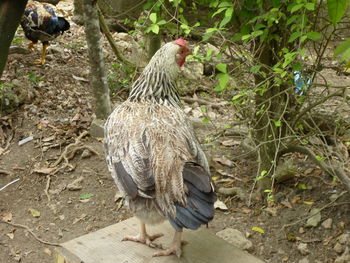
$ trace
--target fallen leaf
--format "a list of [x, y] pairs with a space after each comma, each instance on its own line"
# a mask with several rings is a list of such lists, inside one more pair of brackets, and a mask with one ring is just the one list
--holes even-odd
[[94, 195], [91, 193], [84, 193], [86, 194], [82, 194], [79, 198], [81, 200], [85, 200], [89, 199]]
[[6, 235], [12, 240], [13, 238], [14, 240], [14, 233], [7, 233]]
[[2, 220], [8, 222], [12, 220], [13, 216], [11, 212], [5, 212], [1, 214], [2, 218]]
[[49, 255], [50, 257], [52, 254], [52, 253], [50, 249], [49, 248], [45, 248], [44, 247], [43, 252]]
[[304, 201], [303, 203], [307, 205], [311, 205], [314, 204], [314, 201]]
[[309, 168], [304, 171], [304, 175], [306, 175], [311, 174], [314, 170], [314, 168]]
[[292, 208], [292, 204], [288, 201], [287, 200], [285, 201], [281, 201], [281, 204], [289, 208]]
[[225, 203], [223, 202], [218, 199], [214, 204], [214, 208], [217, 209], [224, 210], [224, 211], [228, 210], [228, 209]]
[[296, 242], [297, 240], [296, 236], [292, 233], [286, 233], [286, 237], [288, 241], [292, 242]]
[[30, 211], [34, 218], [35, 217], [40, 217], [41, 215], [42, 214], [38, 211], [32, 208], [27, 209]]
[[265, 234], [265, 232], [262, 228], [258, 227], [252, 227], [252, 229], [250, 230], [257, 232], [261, 234]]
[[51, 174], [57, 169], [55, 168], [44, 167], [42, 168], [34, 169], [33, 172], [35, 173], [44, 174], [49, 175], [47, 174]]
[[233, 167], [233, 162], [224, 156], [223, 156], [219, 158], [213, 158], [213, 161], [217, 162], [221, 164], [229, 167]]

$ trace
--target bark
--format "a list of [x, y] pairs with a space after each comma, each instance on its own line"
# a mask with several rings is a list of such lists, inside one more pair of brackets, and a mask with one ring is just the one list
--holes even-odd
[[109, 89], [107, 81], [103, 54], [102, 50], [101, 35], [100, 30], [98, 13], [96, 3], [96, 1], [92, 0], [84, 0], [84, 6], [83, 6], [85, 18], [85, 32], [87, 41], [91, 72], [91, 85], [94, 92], [95, 97], [96, 101], [96, 107], [95, 111], [97, 119], [106, 119], [111, 111], [111, 106], [109, 94]]
[[0, 3], [0, 77], [1, 77], [6, 64], [9, 48], [17, 28], [19, 24], [26, 5], [28, 0], [2, 0]]

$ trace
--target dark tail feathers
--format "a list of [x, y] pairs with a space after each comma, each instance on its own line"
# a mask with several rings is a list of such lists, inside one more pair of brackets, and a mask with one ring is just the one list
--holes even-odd
[[188, 189], [187, 196], [187, 206], [183, 207], [178, 204], [175, 204], [176, 210], [176, 214], [175, 218], [168, 217], [169, 221], [176, 231], [181, 231], [182, 228], [186, 228], [194, 230], [198, 228], [202, 225], [206, 224], [213, 219], [214, 215], [214, 203], [216, 200], [216, 195], [211, 184], [210, 175], [200, 166], [194, 163], [189, 162], [185, 164], [183, 172], [184, 183]]

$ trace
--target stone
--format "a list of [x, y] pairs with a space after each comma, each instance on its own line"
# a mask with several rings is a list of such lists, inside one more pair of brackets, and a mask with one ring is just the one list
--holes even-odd
[[313, 208], [309, 213], [309, 215], [314, 215], [308, 219], [305, 226], [308, 227], [315, 227], [320, 223], [321, 219], [321, 213], [319, 209], [317, 208]]
[[302, 259], [297, 262], [299, 263], [309, 263], [309, 260], [305, 257], [306, 258], [302, 258]]
[[310, 253], [310, 251], [309, 251], [306, 243], [300, 243], [297, 248], [299, 252], [303, 255], [306, 255]]
[[327, 218], [329, 219], [324, 220], [321, 225], [322, 225], [322, 227], [326, 229], [330, 229], [332, 228], [332, 224], [333, 222], [332, 218]]
[[71, 191], [75, 191], [80, 190], [83, 188], [82, 185], [83, 178], [82, 176], [78, 178], [71, 183], [67, 185], [67, 189]]
[[342, 255], [335, 259], [334, 263], [349, 263], [350, 261], [350, 256], [349, 247], [346, 247], [345, 250]]
[[348, 244], [350, 245], [350, 234], [343, 234], [338, 237], [338, 242], [341, 244], [345, 244], [343, 245]]
[[341, 244], [337, 242], [334, 247], [334, 250], [339, 254], [343, 253], [345, 249], [345, 247], [341, 245]]
[[215, 234], [229, 243], [234, 245], [235, 246], [245, 250], [250, 251], [253, 249], [253, 245], [251, 241], [246, 238], [243, 233], [236, 229], [231, 228], [227, 228], [225, 229], [220, 231]]
[[86, 158], [90, 157], [92, 154], [88, 149], [86, 149], [82, 152], [81, 156], [83, 159]]
[[98, 119], [94, 119], [91, 124], [89, 133], [90, 133], [91, 136], [95, 138], [103, 138], [104, 136], [104, 122], [106, 121]]
[[224, 195], [227, 196], [237, 196], [240, 200], [244, 200], [245, 199], [245, 195], [243, 189], [239, 187], [235, 187], [229, 188], [222, 187], [218, 189], [218, 191], [219, 193]]

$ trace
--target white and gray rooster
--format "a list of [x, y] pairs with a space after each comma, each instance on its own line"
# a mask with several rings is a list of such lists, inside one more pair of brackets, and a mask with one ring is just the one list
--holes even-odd
[[194, 230], [207, 223], [214, 218], [214, 204], [216, 197], [210, 177], [208, 162], [195, 135], [192, 127], [182, 109], [180, 100], [176, 85], [176, 79], [186, 59], [190, 52], [187, 41], [180, 39], [166, 44], [158, 50], [140, 76], [133, 85], [128, 99], [116, 108], [109, 117], [105, 125], [105, 147], [108, 166], [118, 188], [125, 197], [130, 209], [140, 221], [141, 225], [140, 232], [137, 236], [127, 236], [122, 240], [136, 241], [154, 247], [153, 240], [163, 235], [162, 234], [150, 235], [146, 232], [146, 224], [157, 224], [167, 219], [175, 230], [175, 234], [172, 245], [167, 249], [154, 253], [153, 256], [163, 256], [172, 254], [181, 255], [182, 229], [185, 228]]

